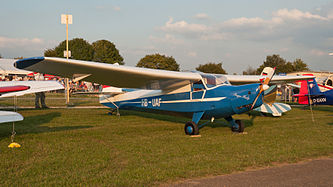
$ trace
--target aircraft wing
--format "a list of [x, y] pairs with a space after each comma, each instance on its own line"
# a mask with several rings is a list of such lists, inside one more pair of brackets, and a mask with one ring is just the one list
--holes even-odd
[[23, 120], [23, 116], [20, 114], [15, 112], [5, 111], [0, 111], [0, 123], [11, 122], [17, 121], [21, 121]]
[[[234, 85], [242, 84], [259, 83], [260, 81], [261, 80], [265, 78], [267, 76], [253, 75], [225, 75], [230, 83]], [[274, 75], [270, 83], [271, 84], [276, 84], [289, 82], [293, 82], [299, 80], [306, 80], [316, 78], [313, 76], [284, 76]]]
[[17, 60], [13, 59], [4, 59], [0, 58], [0, 73], [1, 75], [16, 74], [16, 75], [18, 74], [25, 75], [31, 73], [32, 73], [32, 72], [24, 70], [18, 69], [13, 66], [13, 63]]
[[49, 57], [34, 57], [16, 61], [15, 65], [17, 68], [27, 70], [44, 73], [81, 80], [81, 79], [90, 82], [94, 82], [115, 87], [130, 88], [157, 89], [170, 90], [178, 88], [188, 84], [192, 81], [198, 81], [202, 79], [199, 73], [187, 72], [180, 72], [161, 70], [143, 68], [103, 63], [69, 59]]
[[20, 96], [22, 95], [31, 93], [48, 91], [55, 90], [64, 89], [64, 87], [59, 83], [55, 81], [0, 81], [0, 98], [3, 97]]

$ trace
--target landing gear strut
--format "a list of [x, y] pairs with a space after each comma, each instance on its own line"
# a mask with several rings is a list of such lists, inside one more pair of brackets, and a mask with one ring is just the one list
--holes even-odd
[[241, 120], [234, 120], [230, 115], [229, 117], [225, 118], [231, 125], [231, 129], [233, 132], [237, 132], [240, 133], [244, 132], [244, 125]]

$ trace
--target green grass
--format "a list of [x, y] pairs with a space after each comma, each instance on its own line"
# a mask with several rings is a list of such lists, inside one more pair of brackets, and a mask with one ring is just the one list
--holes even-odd
[[17, 134], [14, 140], [21, 144], [21, 148], [14, 149], [6, 148], [10, 142], [11, 123], [0, 124], [0, 186], [35, 185], [59, 185], [122, 186], [134, 186], [153, 185], [185, 179], [224, 174], [244, 170], [248, 168], [269, 166], [281, 162], [295, 162], [306, 159], [333, 155], [333, 107], [316, 107], [314, 111], [316, 123], [312, 124], [310, 111], [299, 108], [295, 108], [282, 117], [278, 118], [256, 116], [252, 119], [245, 114], [234, 117], [245, 121], [247, 134], [235, 134], [230, 131], [224, 120], [208, 125], [200, 130], [201, 138], [195, 138], [184, 135], [184, 122], [189, 119], [163, 115], [126, 111], [121, 111], [121, 117], [107, 115], [107, 109], [59, 109], [37, 110], [24, 110], [18, 111], [25, 117], [24, 121], [15, 123]]

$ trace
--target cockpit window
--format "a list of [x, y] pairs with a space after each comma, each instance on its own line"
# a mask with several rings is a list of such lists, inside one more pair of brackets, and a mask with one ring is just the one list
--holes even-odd
[[204, 82], [208, 88], [210, 88], [220, 85], [230, 85], [230, 84], [226, 77], [222, 75], [214, 74], [200, 74], [202, 77], [204, 81]]

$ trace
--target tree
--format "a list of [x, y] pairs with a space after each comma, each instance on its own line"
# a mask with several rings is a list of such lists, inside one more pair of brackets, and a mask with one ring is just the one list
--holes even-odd
[[276, 67], [275, 73], [285, 72], [284, 71], [284, 67], [286, 63], [286, 60], [280, 57], [279, 55], [273, 54], [272, 56], [268, 56], [266, 57], [266, 61], [264, 61], [262, 65], [257, 69], [257, 74], [260, 74], [265, 67]]
[[308, 65], [305, 63], [300, 59], [296, 59], [293, 63], [293, 71], [297, 72], [300, 71], [307, 71], [310, 69], [306, 66]]
[[148, 55], [147, 55], [141, 59], [140, 60], [137, 64], [136, 66], [138, 67], [142, 67], [155, 69], [159, 69], [175, 71], [179, 71], [179, 65], [176, 61], [172, 56], [170, 57], [163, 55], [161, 55], [157, 53], [158, 54]]
[[278, 55], [274, 54], [274, 55], [266, 57], [266, 61], [257, 69], [257, 74], [260, 74], [264, 67], [276, 67], [275, 73], [288, 73], [292, 72], [299, 71], [309, 70], [307, 66], [301, 59], [297, 59], [293, 62], [286, 62], [286, 60], [282, 58]]
[[117, 50], [115, 46], [112, 42], [105, 40], [99, 40], [91, 44], [94, 50], [93, 61], [99, 62], [110, 63], [110, 64], [117, 63], [121, 65], [124, 65], [123, 58], [119, 53], [118, 48]]
[[1, 54], [0, 53], [0, 58], [3, 58]]
[[250, 66], [248, 66], [248, 67], [244, 72], [243, 70], [243, 75], [256, 75], [256, 72], [257, 70]]
[[226, 72], [222, 67], [222, 63], [218, 63], [218, 64], [210, 62], [209, 63], [202, 65], [201, 64], [195, 69], [198, 71], [200, 71], [206, 73], [222, 74], [226, 74]]
[[48, 49], [44, 51], [44, 56], [49, 57], [58, 57], [57, 52], [56, 54], [55, 48], [53, 49]]
[[[73, 59], [91, 61], [93, 58], [94, 51], [92, 46], [85, 40], [81, 38], [73, 38], [75, 39], [69, 40], [69, 49], [71, 52], [71, 58]], [[66, 41], [62, 41], [58, 46], [53, 49], [48, 49], [44, 52], [44, 56], [50, 56], [59, 57], [63, 57], [64, 52], [66, 49]]]

